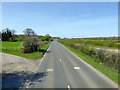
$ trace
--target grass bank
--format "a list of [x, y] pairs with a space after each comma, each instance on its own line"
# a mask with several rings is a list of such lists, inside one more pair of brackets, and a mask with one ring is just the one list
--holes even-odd
[[44, 45], [40, 48], [40, 52], [34, 52], [29, 54], [25, 54], [21, 52], [19, 48], [21, 44], [21, 42], [0, 42], [1, 45], [2, 43], [2, 52], [15, 55], [23, 57], [30, 59], [35, 59], [41, 57], [49, 46], [51, 42], [48, 43]]
[[[111, 69], [111, 68], [107, 67], [100, 64], [99, 63], [95, 62], [95, 59], [91, 58], [87, 55], [75, 49], [70, 47], [71, 47], [62, 43], [60, 43], [76, 55], [86, 62], [93, 66], [95, 68], [110, 78], [109, 78], [112, 79], [114, 82], [118, 83], [120, 85], [119, 81], [120, 81], [120, 78], [117, 77], [120, 77], [120, 74], [118, 74], [118, 71], [115, 70], [115, 69]], [[119, 80], [118, 80], [119, 79]]]

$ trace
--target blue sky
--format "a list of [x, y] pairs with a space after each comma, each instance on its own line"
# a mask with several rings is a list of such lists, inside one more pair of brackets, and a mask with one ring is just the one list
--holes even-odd
[[51, 2], [44, 2], [46, 3], [40, 2], [17, 2], [19, 3], [11, 2], [5, 2], [7, 3], [2, 3], [2, 29], [4, 29], [8, 27], [11, 29], [15, 29], [17, 34], [22, 34], [24, 29], [28, 28], [32, 28], [38, 35], [44, 35], [48, 33], [52, 36], [57, 36], [61, 37], [74, 38], [93, 37], [98, 37], [113, 36], [117, 36], [118, 34], [118, 3], [116, 2], [75, 2], [57, 2], [59, 3]]

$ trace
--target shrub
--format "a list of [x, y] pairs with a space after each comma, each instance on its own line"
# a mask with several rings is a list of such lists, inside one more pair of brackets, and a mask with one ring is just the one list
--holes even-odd
[[18, 39], [14, 37], [12, 37], [8, 39], [10, 40], [8, 41], [14, 42], [18, 41]]
[[22, 43], [21, 50], [22, 52], [26, 53], [30, 53], [38, 50], [39, 48], [39, 42], [37, 37], [25, 37]]
[[53, 41], [53, 39], [50, 39], [50, 41]]
[[90, 54], [90, 48], [88, 46], [84, 46], [84, 53], [88, 55]]
[[99, 62], [103, 63], [104, 62], [104, 58], [105, 56], [104, 57], [105, 53], [104, 55], [105, 51], [106, 50], [99, 49], [98, 52], [98, 58]]
[[79, 49], [80, 51], [84, 53], [84, 46], [82, 44]]
[[98, 58], [98, 54], [96, 49], [94, 48], [90, 48], [90, 51], [89, 56], [96, 58]]
[[49, 38], [45, 36], [44, 36], [40, 38], [42, 41], [49, 41]]
[[18, 39], [19, 41], [23, 41], [24, 40], [24, 36], [19, 36]]
[[48, 41], [41, 41], [40, 43], [40, 47], [48, 43]]

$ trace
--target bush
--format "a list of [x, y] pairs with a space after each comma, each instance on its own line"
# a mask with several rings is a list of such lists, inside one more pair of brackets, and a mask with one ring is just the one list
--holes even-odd
[[10, 37], [12, 38], [9, 38], [9, 41], [13, 42], [17, 42], [18, 40], [18, 39], [14, 37]]
[[84, 53], [84, 46], [82, 44], [79, 49], [80, 51]]
[[41, 41], [40, 43], [40, 47], [48, 43], [48, 41]]
[[45, 36], [44, 36], [40, 38], [42, 41], [49, 41], [49, 38]]
[[53, 41], [53, 39], [50, 39], [50, 41]]
[[23, 41], [24, 40], [24, 36], [19, 36], [18, 39], [18, 41]]
[[21, 51], [24, 53], [31, 53], [35, 51], [38, 51], [39, 47], [39, 42], [37, 37], [25, 37], [22, 43], [21, 47]]
[[96, 49], [94, 48], [90, 48], [90, 51], [89, 56], [96, 58], [98, 58], [98, 53]]

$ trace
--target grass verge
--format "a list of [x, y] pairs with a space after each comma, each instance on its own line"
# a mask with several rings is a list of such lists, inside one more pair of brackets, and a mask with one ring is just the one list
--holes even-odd
[[120, 74], [117, 73], [119, 72], [115, 70], [108, 67], [106, 67], [96, 62], [95, 63], [95, 59], [89, 57], [83, 53], [77, 50], [66, 45], [62, 43], [60, 43], [64, 46], [76, 55], [89, 64], [101, 72], [105, 75], [109, 77], [109, 78], [120, 85], [119, 80], [120, 82], [120, 78], [117, 77], [120, 77]]
[[[8, 50], [2, 49], [2, 52], [15, 55], [23, 57], [30, 59], [35, 59], [41, 57], [49, 46], [51, 42], [48, 42], [50, 43], [43, 45], [40, 49], [42, 50], [39, 52], [32, 52], [34, 53], [26, 54], [22, 53], [19, 49], [14, 49], [16, 50], [12, 49], [14, 50]], [[17, 45], [18, 45], [18, 46], [15, 47], [18, 47], [19, 46], [19, 42], [20, 43], [19, 41]], [[4, 44], [4, 43], [2, 43], [2, 47]], [[5, 45], [6, 45], [7, 44], [5, 44]]]

